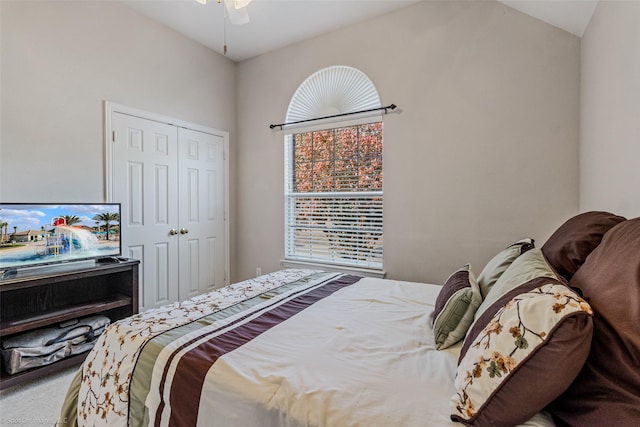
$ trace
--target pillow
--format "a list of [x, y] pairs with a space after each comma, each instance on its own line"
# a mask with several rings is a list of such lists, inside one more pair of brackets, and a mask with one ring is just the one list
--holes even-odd
[[[499, 280], [508, 280], [512, 285], [490, 304], [476, 320], [468, 332], [462, 347], [455, 382], [456, 393], [451, 399], [451, 419], [468, 425], [479, 426], [511, 426], [524, 423], [560, 395], [577, 376], [588, 355], [593, 331], [591, 307], [561, 279], [555, 276], [549, 265], [544, 272], [544, 258], [539, 250], [526, 254], [516, 260]], [[531, 277], [528, 270], [534, 264], [541, 273]], [[529, 262], [520, 262], [523, 257], [529, 257]], [[491, 293], [498, 290], [495, 286]]]
[[591, 350], [583, 369], [574, 382], [564, 394], [550, 405], [549, 411], [558, 426], [572, 425], [595, 426], [637, 426], [640, 419], [640, 217], [620, 223], [605, 234], [600, 244], [589, 256], [572, 278], [570, 284], [580, 290], [593, 308], [594, 314], [594, 329]]
[[[535, 248], [528, 251], [517, 258], [513, 262], [498, 279], [492, 287], [489, 293], [484, 299], [475, 314], [474, 320], [477, 320], [484, 312], [488, 308], [492, 306], [502, 297], [507, 293], [524, 284], [533, 280], [543, 281], [548, 278], [563, 281], [549, 265], [539, 248]], [[516, 294], [521, 291], [519, 289]]]
[[474, 313], [482, 301], [476, 278], [470, 268], [469, 263], [449, 276], [442, 288], [436, 300], [435, 309], [432, 315], [436, 348], [440, 350], [447, 348], [463, 339], [474, 318]]
[[626, 218], [609, 213], [598, 211], [592, 211], [580, 214], [571, 218], [558, 228], [542, 246], [542, 250], [549, 262], [559, 274], [569, 280], [583, 263], [589, 254], [600, 242], [604, 234], [610, 229]]
[[534, 247], [534, 240], [530, 238], [525, 238], [514, 243], [497, 254], [490, 260], [478, 276], [478, 282], [482, 297], [485, 298], [491, 288], [502, 274], [517, 257]]

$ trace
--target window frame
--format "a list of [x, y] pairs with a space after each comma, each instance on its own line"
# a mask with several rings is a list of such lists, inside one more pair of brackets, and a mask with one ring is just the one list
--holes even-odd
[[[284, 137], [285, 152], [284, 189], [284, 256], [283, 265], [291, 267], [319, 267], [326, 270], [351, 271], [359, 274], [377, 277], [384, 277], [384, 212], [383, 208], [384, 196], [384, 173], [380, 172], [382, 182], [380, 190], [348, 191], [294, 191], [295, 164], [294, 160], [295, 154], [294, 135], [308, 132], [331, 131], [348, 127], [379, 123], [381, 127], [381, 148], [379, 157], [382, 165], [384, 161], [384, 128], [381, 115], [373, 117], [369, 116], [347, 122], [335, 120], [312, 127], [300, 128], [293, 130], [288, 130]], [[380, 246], [359, 251], [363, 245], [357, 245], [354, 250], [357, 255], [369, 252], [368, 260], [349, 259], [342, 256], [331, 256], [319, 257], [311, 255], [303, 256], [296, 252], [295, 246], [297, 241], [294, 229], [297, 227], [295, 201], [302, 198], [335, 199], [359, 199], [363, 200], [374, 221], [379, 227], [370, 229], [370, 238], [377, 241], [373, 236], [378, 236]], [[347, 234], [341, 234], [362, 242], [362, 237], [356, 238], [361, 232], [363, 236], [367, 231], [353, 231], [353, 235], [348, 235], [351, 230], [347, 230]], [[312, 247], [311, 251], [321, 252], [319, 248], [320, 244], [316, 242], [316, 248]], [[334, 251], [336, 247], [329, 237], [330, 244], [329, 249]], [[363, 220], [356, 220], [357, 222], [370, 221], [368, 212]], [[360, 212], [356, 209], [349, 215], [356, 216]], [[332, 228], [327, 228], [324, 233], [329, 236]], [[348, 255], [353, 254], [347, 250]]]

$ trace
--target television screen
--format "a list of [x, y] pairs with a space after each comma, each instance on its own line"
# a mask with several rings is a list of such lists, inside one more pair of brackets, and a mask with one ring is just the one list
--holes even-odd
[[116, 256], [121, 255], [120, 231], [120, 203], [74, 204], [44, 204], [0, 203], [0, 270], [14, 269], [49, 264]]

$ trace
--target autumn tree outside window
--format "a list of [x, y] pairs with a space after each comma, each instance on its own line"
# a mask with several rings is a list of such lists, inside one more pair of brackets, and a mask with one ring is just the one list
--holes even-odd
[[382, 270], [383, 260], [383, 123], [377, 122], [327, 129], [301, 132], [287, 135], [286, 177], [285, 194], [286, 203], [285, 222], [285, 258], [292, 260], [317, 262]]

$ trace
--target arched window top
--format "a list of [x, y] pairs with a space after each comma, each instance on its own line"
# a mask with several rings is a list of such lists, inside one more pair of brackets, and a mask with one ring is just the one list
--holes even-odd
[[361, 71], [352, 67], [340, 65], [323, 68], [310, 76], [298, 87], [291, 100], [287, 111], [286, 122], [293, 122], [377, 108], [381, 107], [381, 102], [377, 91], [371, 80]]

